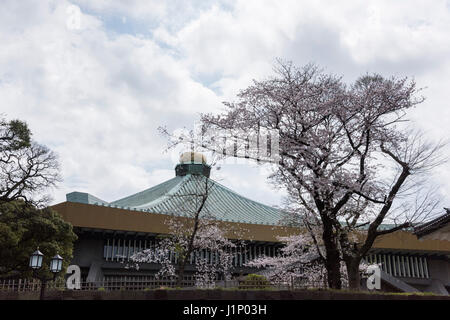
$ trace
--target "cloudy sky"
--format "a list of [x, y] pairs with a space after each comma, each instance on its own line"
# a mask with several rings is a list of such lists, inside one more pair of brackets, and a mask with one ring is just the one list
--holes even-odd
[[[372, 1], [279, 1], [260, 0], [212, 1], [119, 1], [95, 0], [59, 1], [42, 0], [30, 1], [2, 0], [0, 14], [0, 110], [8, 119], [19, 118], [28, 122], [35, 139], [58, 153], [64, 181], [53, 191], [54, 203], [64, 201], [66, 193], [73, 191], [87, 192], [109, 201], [140, 191], [174, 176], [174, 156], [164, 152], [166, 140], [158, 135], [157, 127], [163, 125], [172, 130], [183, 127], [191, 128], [201, 112], [219, 112], [223, 101], [232, 101], [237, 93], [251, 83], [252, 79], [260, 79], [270, 75], [276, 58], [291, 60], [299, 66], [312, 62], [352, 83], [358, 75], [375, 72], [388, 76], [408, 76], [416, 80], [427, 100], [409, 113], [411, 121], [432, 140], [449, 139], [450, 107], [450, 2], [438, 0]], [[243, 164], [227, 164], [214, 173], [214, 177], [230, 188], [255, 200], [271, 205], [279, 205], [284, 190], [276, 190], [266, 183], [266, 172], [257, 167]], [[436, 171], [434, 177], [446, 206], [450, 206], [450, 163]]]

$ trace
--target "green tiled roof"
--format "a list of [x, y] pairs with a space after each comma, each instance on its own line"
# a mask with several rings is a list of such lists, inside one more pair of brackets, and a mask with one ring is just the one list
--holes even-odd
[[181, 176], [177, 176], [160, 184], [140, 192], [126, 197], [109, 203], [114, 206], [123, 207], [131, 207], [135, 208], [140, 207], [145, 203], [149, 203], [156, 200], [165, 195], [175, 188], [176, 186], [180, 184], [183, 179]]
[[[200, 195], [204, 193], [206, 182], [208, 187], [208, 195], [203, 212], [211, 215], [220, 220], [256, 224], [260, 224], [277, 225], [281, 217], [281, 212], [277, 209], [251, 200], [242, 196], [222, 185], [203, 175], [193, 174], [187, 174], [183, 176], [177, 176], [167, 181], [146, 190], [109, 203], [87, 194], [87, 196], [74, 196], [75, 193], [67, 194], [68, 201], [108, 206], [140, 211], [172, 215], [186, 215], [195, 211], [198, 204], [194, 201], [199, 201], [199, 197], [194, 195]], [[69, 195], [72, 195], [71, 200], [69, 200]]]

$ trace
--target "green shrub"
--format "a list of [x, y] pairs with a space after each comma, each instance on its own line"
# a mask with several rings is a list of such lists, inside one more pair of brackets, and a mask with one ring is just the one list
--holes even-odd
[[239, 289], [268, 289], [271, 287], [270, 283], [265, 276], [254, 274], [248, 274], [244, 279], [244, 280], [239, 282]]

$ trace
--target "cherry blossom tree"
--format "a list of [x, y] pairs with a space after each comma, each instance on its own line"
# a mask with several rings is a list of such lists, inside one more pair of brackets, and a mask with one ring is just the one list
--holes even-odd
[[281, 249], [279, 255], [272, 257], [263, 255], [249, 262], [245, 265], [249, 267], [262, 268], [262, 272], [272, 283], [279, 284], [283, 284], [290, 283], [294, 280], [302, 285], [316, 287], [326, 286], [326, 270], [320, 255], [316, 248], [312, 243], [311, 238], [309, 234], [300, 234], [286, 237], [278, 237], [278, 241], [285, 244]]
[[225, 280], [229, 280], [231, 275], [232, 258], [231, 249], [236, 247], [236, 243], [225, 237], [225, 227], [209, 210], [206, 202], [215, 184], [202, 175], [191, 175], [191, 187], [189, 191], [184, 190], [172, 196], [174, 202], [179, 205], [175, 213], [167, 218], [165, 222], [170, 232], [163, 236], [155, 247], [134, 254], [130, 259], [136, 263], [159, 263], [161, 268], [156, 276], [177, 276], [177, 286], [182, 286], [186, 266], [190, 263], [194, 262], [196, 285], [202, 287], [210, 287], [214, 285], [218, 275], [222, 275]]
[[138, 268], [140, 263], [158, 263], [161, 267], [156, 276], [158, 277], [175, 276], [177, 279], [177, 285], [181, 286], [185, 268], [191, 259], [195, 270], [194, 278], [196, 286], [204, 288], [209, 288], [214, 287], [219, 275], [222, 275], [225, 280], [229, 280], [231, 276], [232, 262], [233, 257], [231, 253], [231, 248], [235, 248], [236, 244], [226, 238], [222, 229], [209, 221], [203, 221], [200, 219], [199, 224], [200, 226], [194, 238], [193, 244], [189, 247], [189, 237], [186, 237], [186, 233], [180, 231], [186, 229], [186, 223], [173, 222], [168, 222], [171, 234], [166, 236], [159, 241], [154, 248], [135, 253], [131, 258]]
[[[195, 247], [200, 248], [195, 251], [195, 258], [194, 258], [196, 270], [195, 278], [196, 280], [196, 286], [206, 288], [214, 287], [217, 280], [217, 275], [221, 274], [224, 280], [226, 281], [231, 279], [232, 264], [233, 261], [232, 248], [236, 248], [239, 245], [226, 238], [223, 229], [216, 224], [209, 224], [208, 226], [200, 231], [196, 240]], [[209, 251], [210, 255], [204, 254], [205, 250]]]
[[[261, 162], [268, 158], [268, 152], [272, 139], [261, 139], [261, 132], [277, 131], [277, 159], [271, 181], [287, 189], [291, 203], [295, 203], [297, 217], [308, 225], [312, 223], [321, 230], [320, 239], [323, 244], [323, 257], [329, 288], [342, 288], [341, 262], [345, 262], [350, 288], [359, 289], [359, 264], [378, 237], [407, 227], [430, 216], [438, 204], [432, 192], [425, 192], [425, 179], [430, 170], [443, 161], [440, 152], [443, 143], [433, 144], [426, 142], [423, 136], [406, 130], [407, 111], [424, 101], [414, 81], [406, 79], [386, 78], [379, 75], [363, 75], [350, 85], [345, 84], [341, 78], [323, 72], [313, 65], [297, 68], [292, 63], [279, 61], [275, 68], [275, 75], [263, 81], [257, 81], [239, 93], [236, 102], [225, 103], [227, 110], [221, 115], [203, 114], [201, 118], [202, 126], [202, 136], [189, 143], [229, 156], [252, 159]], [[226, 147], [216, 147], [222, 136], [232, 142], [232, 152], [222, 152]], [[382, 225], [392, 225], [385, 229]]]
[[[285, 245], [278, 256], [273, 257], [267, 256], [261, 256], [245, 264], [249, 267], [262, 268], [262, 272], [273, 284], [285, 284], [311, 288], [324, 287], [328, 287], [327, 274], [323, 257], [323, 245], [316, 246], [313, 238], [310, 233], [305, 230], [303, 233], [286, 237], [278, 237], [278, 240]], [[349, 282], [345, 263], [341, 262], [340, 266], [342, 287], [348, 287]], [[359, 267], [359, 273], [364, 274], [367, 270], [368, 264], [362, 261]]]

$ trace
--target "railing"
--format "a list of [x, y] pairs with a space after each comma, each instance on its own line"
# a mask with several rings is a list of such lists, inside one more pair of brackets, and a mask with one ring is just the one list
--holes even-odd
[[303, 282], [295, 281], [278, 282], [260, 281], [254, 281], [244, 280], [238, 282], [237, 289], [245, 289], [249, 290], [254, 289], [279, 290], [292, 290], [309, 289], [328, 288], [323, 282], [311, 282], [301, 281]]
[[[94, 282], [90, 281], [80, 281], [80, 290], [97, 290], [101, 291], [106, 290], [146, 290], [162, 288], [174, 288], [178, 287], [177, 281], [174, 279], [166, 279], [136, 280], [131, 280], [120, 278], [115, 278], [109, 279], [106, 278], [102, 280]], [[32, 279], [34, 280], [13, 279], [15, 280], [0, 280], [0, 291], [39, 291], [41, 288], [41, 282], [38, 280]], [[47, 290], [66, 290], [66, 281], [58, 280], [56, 281], [51, 281], [47, 282], [46, 287]], [[195, 281], [192, 279], [186, 279], [181, 282], [181, 287], [195, 287]]]
[[36, 291], [40, 290], [41, 286], [41, 282], [39, 280], [31, 279], [33, 280], [23, 279], [9, 279], [7, 280], [0, 280], [0, 291], [8, 290], [9, 291]]
[[[116, 278], [105, 278], [98, 282], [84, 281], [80, 282], [80, 290], [98, 291], [133, 290], [143, 291], [156, 289], [179, 288], [196, 288], [195, 279], [191, 278], [184, 279], [179, 287], [177, 283], [176, 279], [147, 279], [139, 280], [129, 279], [125, 277], [120, 277]], [[216, 288], [232, 288], [244, 290], [260, 289], [267, 290], [292, 290], [316, 288], [323, 288], [326, 286], [322, 283], [303, 282], [293, 281], [272, 283], [268, 281], [231, 280], [230, 280], [228, 281], [217, 281], [214, 286]], [[41, 289], [41, 282], [38, 280], [16, 279], [14, 280], [0, 280], [0, 291], [17, 291], [21, 292], [38, 291]], [[67, 290], [65, 280], [59, 279], [59, 280], [46, 282], [46, 290]]]

